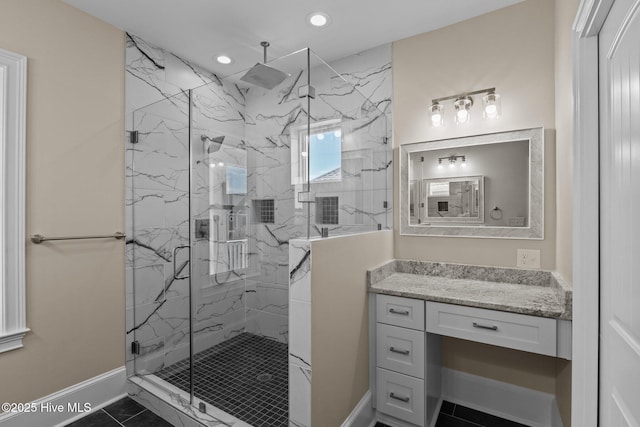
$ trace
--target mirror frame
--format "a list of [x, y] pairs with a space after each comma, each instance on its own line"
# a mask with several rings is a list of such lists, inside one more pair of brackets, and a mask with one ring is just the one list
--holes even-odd
[[[510, 239], [544, 239], [544, 131], [542, 127], [439, 140], [405, 144], [400, 146], [400, 235], [406, 235], [461, 237], [499, 238]], [[409, 217], [409, 173], [410, 157], [411, 153], [451, 148], [529, 140], [529, 206], [528, 227], [491, 226], [458, 224], [450, 225], [443, 223], [424, 225], [410, 224]]]

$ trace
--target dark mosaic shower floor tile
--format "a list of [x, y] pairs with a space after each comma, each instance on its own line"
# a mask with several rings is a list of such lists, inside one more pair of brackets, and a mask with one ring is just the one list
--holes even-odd
[[[248, 333], [243, 333], [194, 356], [194, 390], [197, 397], [256, 427], [271, 427], [288, 426], [288, 344]], [[189, 390], [189, 364], [187, 359], [165, 369], [157, 375], [161, 378], [182, 390]]]

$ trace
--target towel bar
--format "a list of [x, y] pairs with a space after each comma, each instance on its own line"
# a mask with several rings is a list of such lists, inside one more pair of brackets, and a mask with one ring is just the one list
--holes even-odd
[[105, 239], [109, 238], [122, 239], [125, 237], [125, 233], [117, 232], [111, 235], [101, 235], [79, 236], [70, 236], [50, 237], [46, 237], [40, 234], [35, 234], [31, 236], [31, 241], [36, 244], [39, 244], [46, 241], [63, 240], [74, 240], [97, 239]]

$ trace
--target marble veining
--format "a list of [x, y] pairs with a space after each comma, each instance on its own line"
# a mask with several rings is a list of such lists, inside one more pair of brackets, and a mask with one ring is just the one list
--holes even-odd
[[375, 269], [368, 271], [367, 278], [370, 292], [490, 309], [546, 317], [571, 320], [572, 291], [566, 282], [555, 272], [466, 265], [403, 260], [393, 260]]
[[[138, 131], [138, 143], [126, 143], [126, 205], [127, 349], [134, 340], [140, 344], [140, 356], [126, 355], [127, 374], [152, 374], [189, 356], [189, 288], [194, 294], [195, 321], [193, 346], [196, 353], [246, 331], [289, 343], [294, 401], [290, 416], [294, 425], [309, 425], [311, 368], [310, 351], [310, 277], [311, 259], [308, 242], [294, 240], [307, 237], [307, 214], [312, 218], [311, 237], [319, 237], [322, 227], [330, 228], [330, 235], [359, 233], [392, 226], [392, 210], [391, 99], [391, 45], [381, 46], [330, 64], [344, 74], [343, 79], [321, 64], [311, 70], [317, 96], [307, 109], [307, 99], [298, 97], [298, 90], [307, 83], [307, 70], [297, 70], [272, 92], [239, 83], [231, 78], [223, 79], [149, 43], [134, 35], [127, 34], [126, 57], [127, 129]], [[342, 136], [342, 172], [340, 182], [313, 182], [310, 196], [339, 196], [340, 224], [316, 224], [315, 205], [298, 203], [298, 195], [306, 189], [292, 177], [296, 163], [291, 150], [301, 142], [309, 115], [313, 122], [339, 123]], [[234, 213], [246, 219], [246, 268], [230, 272], [232, 260], [227, 245], [230, 236], [228, 216], [230, 204]], [[237, 166], [247, 171], [247, 192], [243, 197], [226, 195], [226, 172], [220, 164]], [[274, 199], [274, 223], [261, 223], [256, 219], [254, 201]], [[194, 219], [209, 220], [214, 239], [194, 238], [189, 213]], [[172, 250], [177, 246], [192, 244], [191, 263], [184, 252], [178, 254], [177, 275], [192, 274], [191, 281], [174, 279]]]

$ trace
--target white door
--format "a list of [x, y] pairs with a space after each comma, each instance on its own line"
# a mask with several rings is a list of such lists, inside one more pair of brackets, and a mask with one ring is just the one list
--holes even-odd
[[599, 44], [600, 102], [600, 204], [601, 236], [600, 319], [599, 426], [604, 427], [633, 426], [640, 427], [640, 0], [616, 0], [600, 33]]

